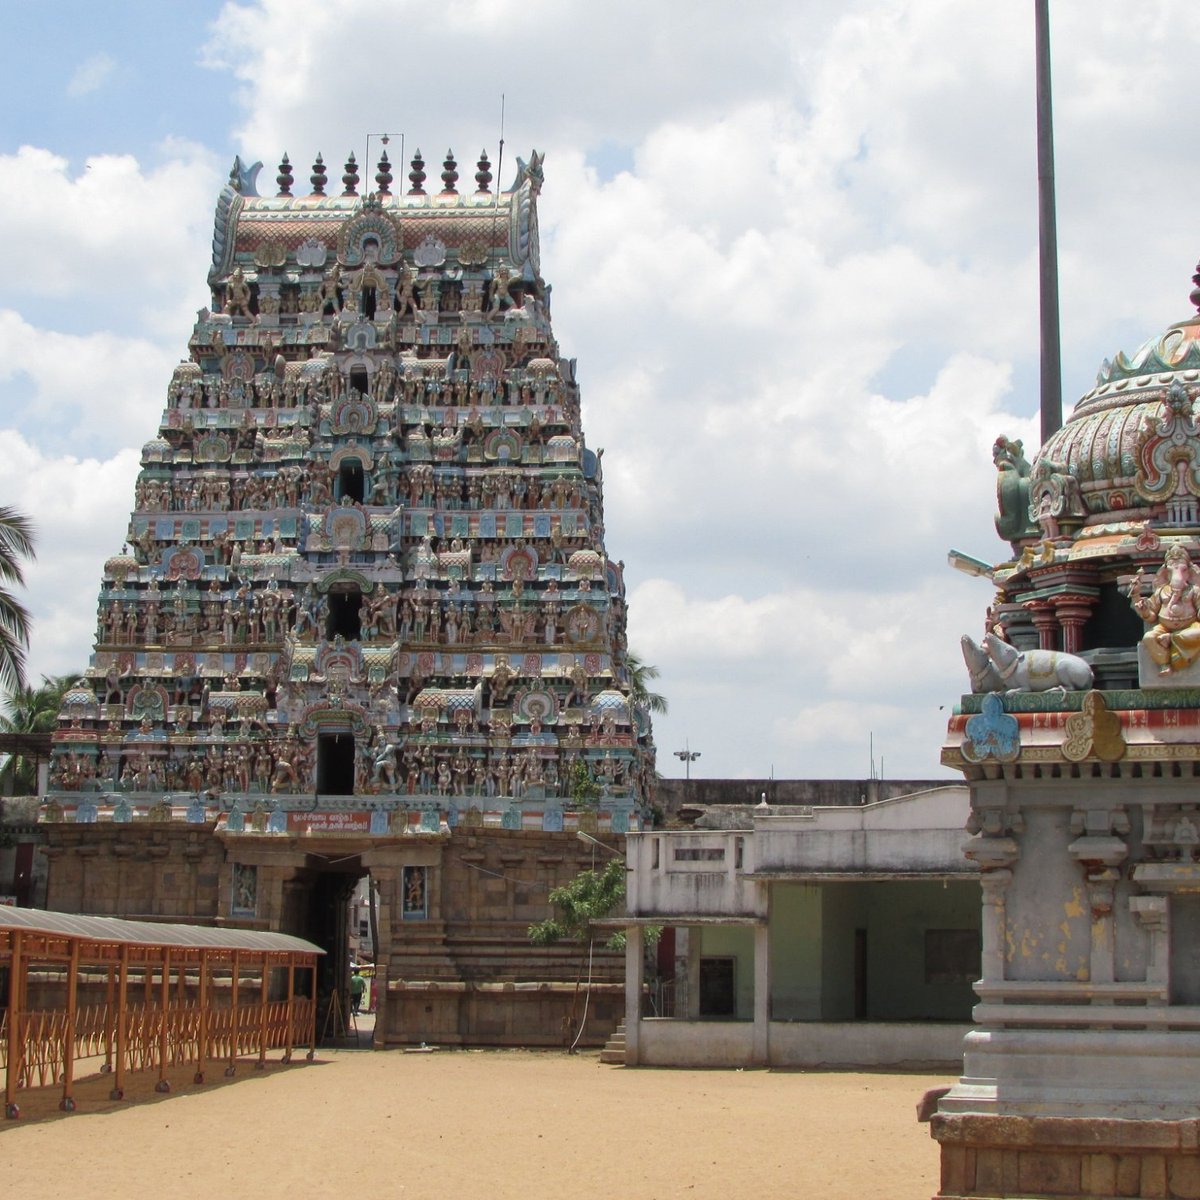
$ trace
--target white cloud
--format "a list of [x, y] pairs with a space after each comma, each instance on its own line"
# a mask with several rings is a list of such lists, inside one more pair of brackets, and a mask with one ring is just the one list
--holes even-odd
[[67, 95], [72, 98], [80, 98], [95, 92], [104, 86], [115, 70], [117, 64], [115, 59], [105, 52], [98, 52], [87, 59], [77, 67], [67, 85]]
[[54, 301], [57, 320], [76, 327], [122, 327], [151, 319], [166, 301], [180, 309], [185, 296], [193, 298], [193, 310], [208, 300], [206, 276], [216, 196], [223, 179], [212, 154], [188, 142], [165, 142], [161, 166], [145, 168], [129, 155], [95, 155], [74, 176], [66, 159], [43, 148], [22, 145], [15, 153], [0, 155], [0, 226], [5, 236], [6, 270], [0, 280], [0, 303], [28, 304], [31, 298]]
[[59, 674], [86, 667], [94, 638], [96, 605], [104, 561], [121, 549], [127, 526], [139, 456], [135, 450], [122, 450], [107, 459], [44, 454], [13, 428], [0, 428], [0, 458], [4, 462], [5, 497], [34, 519], [37, 557], [27, 570], [28, 605], [35, 617], [28, 665], [30, 678], [36, 679], [42, 674]]

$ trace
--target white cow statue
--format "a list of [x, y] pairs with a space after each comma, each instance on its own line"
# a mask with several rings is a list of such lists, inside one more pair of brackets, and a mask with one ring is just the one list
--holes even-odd
[[1039, 649], [1019, 650], [990, 632], [983, 638], [983, 646], [1000, 681], [1000, 687], [990, 690], [1003, 690], [1009, 693], [1060, 690], [1082, 691], [1091, 688], [1093, 681], [1092, 667], [1077, 655]]

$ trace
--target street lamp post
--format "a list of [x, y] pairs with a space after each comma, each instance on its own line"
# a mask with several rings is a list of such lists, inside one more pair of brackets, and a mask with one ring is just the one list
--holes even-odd
[[685, 781], [690, 784], [690, 764], [701, 756], [701, 752], [697, 751], [691, 751], [690, 746], [685, 743], [685, 749], [673, 752], [675, 756], [685, 763]]

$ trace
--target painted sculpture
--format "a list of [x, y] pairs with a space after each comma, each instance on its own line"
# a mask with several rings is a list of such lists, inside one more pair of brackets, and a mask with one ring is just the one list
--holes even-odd
[[970, 677], [973, 692], [1029, 692], [1085, 690], [1091, 686], [1093, 678], [1092, 670], [1088, 663], [1077, 655], [1038, 649], [1020, 650], [1006, 642], [993, 631], [984, 636], [982, 646], [965, 634], [960, 641]]
[[1180, 544], [1174, 544], [1166, 551], [1163, 564], [1154, 577], [1151, 589], [1143, 596], [1143, 577], [1139, 576], [1130, 587], [1130, 602], [1135, 612], [1152, 626], [1141, 640], [1151, 658], [1159, 666], [1162, 676], [1191, 665], [1200, 655], [1200, 570], [1194, 565], [1186, 548]]

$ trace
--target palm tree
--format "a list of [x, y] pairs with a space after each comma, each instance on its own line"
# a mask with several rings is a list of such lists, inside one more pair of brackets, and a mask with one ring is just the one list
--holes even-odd
[[654, 714], [666, 715], [668, 711], [668, 701], [664, 695], [649, 690], [649, 682], [658, 679], [660, 675], [659, 668], [644, 662], [640, 655], [633, 651], [626, 651], [626, 668], [628, 672], [630, 689], [633, 700]]
[[[0, 716], [0, 734], [24, 735], [53, 733], [64, 696], [80, 677], [76, 674], [57, 676], [43, 676], [41, 685], [35, 688], [20, 687], [5, 698]], [[9, 755], [0, 768], [0, 795], [34, 795], [37, 789], [37, 757], [18, 751]]]
[[24, 685], [25, 653], [28, 646], [31, 619], [28, 611], [15, 595], [12, 585], [24, 586], [24, 560], [32, 560], [35, 556], [32, 522], [11, 506], [0, 506], [0, 690], [15, 691]]

